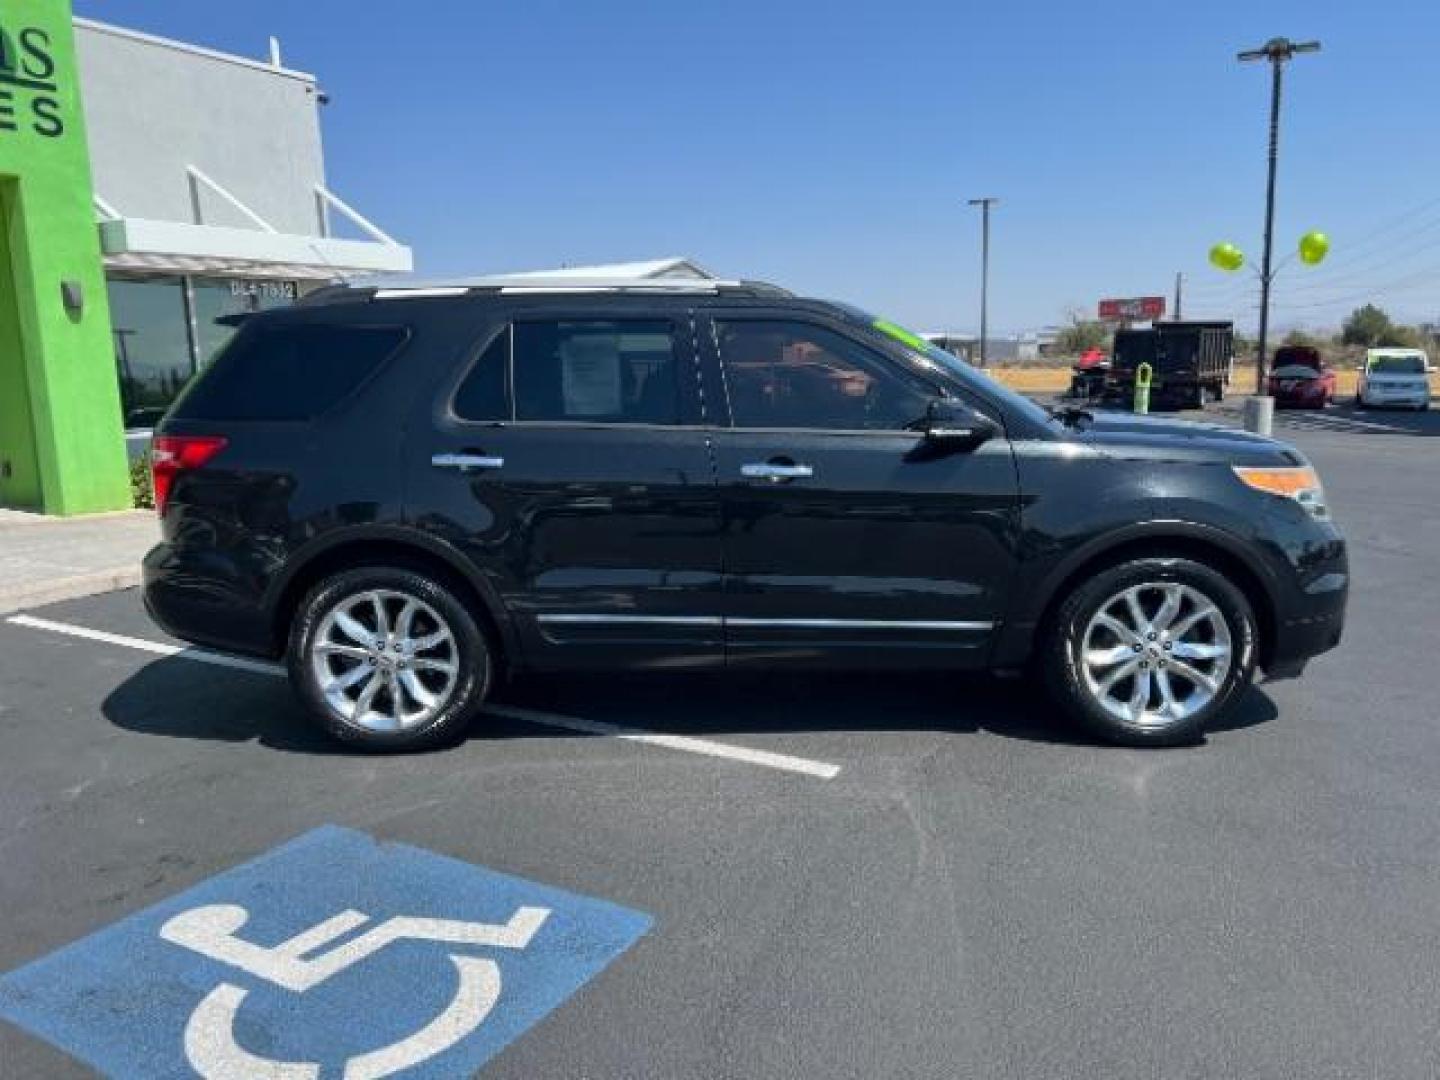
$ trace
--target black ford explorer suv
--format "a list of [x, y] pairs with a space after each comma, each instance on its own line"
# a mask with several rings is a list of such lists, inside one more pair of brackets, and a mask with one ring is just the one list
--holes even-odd
[[160, 423], [154, 445], [155, 492], [165, 538], [145, 559], [145, 600], [154, 618], [175, 636], [223, 650], [286, 659], [294, 687], [322, 726], [366, 748], [412, 748], [456, 737], [503, 675], [520, 670], [820, 667], [1036, 671], [1066, 712], [1104, 738], [1136, 746], [1190, 742], [1237, 701], [1258, 670], [1289, 676], [1340, 640], [1348, 583], [1346, 553], [1314, 470], [1294, 448], [1240, 431], [1123, 415], [1048, 412], [901, 328], [844, 305], [798, 298], [772, 285], [671, 280], [629, 283], [490, 278], [442, 287], [322, 289], [292, 308], [253, 316]]

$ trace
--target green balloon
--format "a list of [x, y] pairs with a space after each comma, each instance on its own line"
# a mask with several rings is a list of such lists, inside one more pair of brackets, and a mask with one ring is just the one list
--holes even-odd
[[1308, 265], [1318, 265], [1327, 255], [1330, 245], [1328, 237], [1325, 233], [1318, 231], [1312, 231], [1302, 236], [1299, 243], [1299, 252], [1301, 260]]
[[1244, 265], [1245, 257], [1242, 251], [1235, 245], [1229, 242], [1222, 242], [1215, 245], [1210, 249], [1209, 260], [1214, 266], [1226, 272], [1233, 272], [1240, 269]]

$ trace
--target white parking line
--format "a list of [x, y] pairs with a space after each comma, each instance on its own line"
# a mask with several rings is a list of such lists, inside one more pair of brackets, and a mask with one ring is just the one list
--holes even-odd
[[824, 762], [743, 747], [687, 736], [661, 734], [602, 722], [503, 705], [486, 705], [485, 712], [532, 723], [649, 744], [686, 752], [733, 760], [784, 771], [799, 773], [827, 780], [832, 779], [841, 772], [839, 766]]
[[276, 664], [230, 656], [201, 649], [179, 646], [100, 631], [72, 624], [53, 621], [22, 614], [10, 617], [6, 621], [11, 624], [119, 646], [132, 649], [260, 674], [285, 675], [284, 669]]
[[[504, 705], [485, 705], [484, 712], [529, 723], [636, 742], [830, 780], [840, 773], [840, 767], [831, 763], [754, 749], [688, 736], [666, 734], [563, 715]], [[5, 619], [9, 624], [117, 646], [158, 655], [272, 676], [285, 676], [285, 669], [280, 665], [97, 630], [77, 625], [20, 614]]]

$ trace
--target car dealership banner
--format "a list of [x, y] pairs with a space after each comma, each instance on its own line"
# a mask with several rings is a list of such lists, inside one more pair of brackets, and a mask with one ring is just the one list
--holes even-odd
[[1151, 321], [1164, 317], [1166, 310], [1166, 298], [1162, 296], [1146, 296], [1148, 297], [1103, 299], [1099, 301], [1098, 310], [1099, 319], [1105, 321]]

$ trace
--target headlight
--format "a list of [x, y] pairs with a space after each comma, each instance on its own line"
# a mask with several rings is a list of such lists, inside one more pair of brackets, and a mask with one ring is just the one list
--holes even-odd
[[1328, 516], [1323, 487], [1315, 470], [1309, 466], [1277, 467], [1244, 467], [1234, 466], [1233, 470], [1236, 476], [1249, 487], [1272, 495], [1295, 500], [1309, 513], [1318, 520], [1327, 520]]

